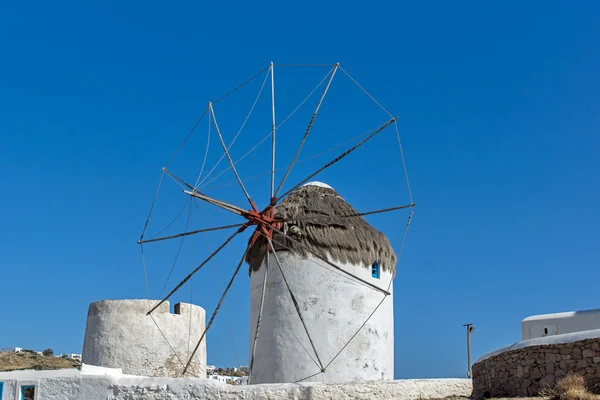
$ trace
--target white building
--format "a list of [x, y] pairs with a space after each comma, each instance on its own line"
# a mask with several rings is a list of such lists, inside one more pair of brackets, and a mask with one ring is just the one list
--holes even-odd
[[248, 376], [232, 376], [230, 382], [227, 383], [229, 383], [237, 385], [247, 385], [248, 383]]
[[227, 383], [229, 376], [219, 375], [214, 374], [207, 377], [210, 379], [217, 380], [218, 382]]
[[600, 308], [594, 310], [590, 310], [539, 315], [533, 316], [523, 319], [521, 324], [522, 330], [522, 340], [534, 339], [541, 337], [586, 331], [591, 330], [600, 329]]
[[[281, 230], [305, 245], [305, 248], [279, 234], [274, 235], [273, 242], [285, 279], [277, 264], [273, 253], [266, 257], [266, 240], [260, 237], [249, 251], [246, 259], [250, 265], [251, 279], [250, 358], [251, 359], [263, 288], [266, 287], [261, 322], [250, 383], [289, 383], [301, 381], [338, 382], [361, 380], [389, 380], [394, 378], [394, 324], [392, 286], [391, 282], [396, 262], [395, 254], [385, 235], [373, 228], [362, 217], [342, 218], [338, 216], [357, 214], [356, 210], [330, 187], [321, 183], [309, 183], [290, 194], [275, 210], [276, 217], [288, 219]], [[313, 255], [313, 251], [363, 281], [347, 275]], [[302, 323], [288, 289], [288, 285], [295, 298], [303, 318]], [[268, 268], [266, 286], [264, 280]], [[387, 297], [383, 292], [389, 290]]]
[[0, 352], [18, 353], [22, 352], [22, 348], [18, 347], [10, 347], [8, 348], [0, 348]]
[[209, 379], [213, 379], [223, 383], [235, 385], [247, 385], [248, 383], [248, 377], [246, 376], [236, 376], [220, 375], [214, 374], [208, 376]]
[[67, 357], [70, 359], [80, 361], [82, 360], [82, 355], [80, 354], [75, 353], [72, 353], [67, 355]]

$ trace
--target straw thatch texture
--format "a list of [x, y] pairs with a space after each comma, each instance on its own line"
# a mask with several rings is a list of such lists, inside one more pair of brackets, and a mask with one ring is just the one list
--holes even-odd
[[[275, 217], [287, 220], [281, 230], [294, 239], [302, 243], [314, 254], [337, 263], [349, 263], [370, 268], [375, 261], [379, 261], [384, 271], [394, 270], [396, 263], [396, 256], [386, 236], [371, 226], [361, 217], [344, 217], [357, 214], [356, 210], [332, 189], [320, 186], [308, 185], [297, 189], [275, 208]], [[265, 255], [266, 240], [262, 235], [247, 253], [246, 260], [250, 267], [250, 272], [259, 269]], [[299, 256], [306, 257], [309, 251], [281, 234], [275, 233], [273, 239], [275, 251], [292, 251]]]

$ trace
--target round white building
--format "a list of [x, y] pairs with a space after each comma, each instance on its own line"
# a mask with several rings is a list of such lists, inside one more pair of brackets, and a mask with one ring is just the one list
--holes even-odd
[[[266, 257], [266, 239], [261, 237], [250, 249], [246, 258], [250, 266], [251, 280], [250, 361], [252, 357], [258, 316], [262, 315], [250, 378], [252, 384], [318, 381], [333, 382], [364, 380], [386, 380], [394, 378], [394, 327], [392, 281], [397, 258], [386, 236], [372, 227], [361, 217], [346, 217], [358, 212], [326, 184], [314, 182], [297, 189], [275, 208], [275, 217], [287, 219], [281, 230], [296, 241], [288, 239], [279, 234], [274, 234], [273, 241], [281, 271], [272, 252]], [[321, 259], [326, 259], [347, 272], [381, 289], [379, 291], [336, 269]], [[302, 317], [301, 321], [289, 291], [294, 295]], [[264, 286], [265, 290], [262, 314], [260, 308]]]
[[[133, 375], [157, 377], [180, 377], [187, 361], [205, 327], [205, 310], [198, 306], [181, 302], [175, 305], [173, 315], [170, 311], [169, 301], [165, 302], [148, 316], [148, 300], [104, 300], [93, 303], [89, 306], [82, 358], [83, 363], [102, 367], [121, 368], [124, 373]], [[186, 376], [206, 377], [206, 338], [204, 338], [187, 371]], [[156, 300], [151, 300], [149, 304], [155, 304]]]

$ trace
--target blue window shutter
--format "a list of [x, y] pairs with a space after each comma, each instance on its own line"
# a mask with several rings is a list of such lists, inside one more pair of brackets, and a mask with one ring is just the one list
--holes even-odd
[[372, 277], [378, 279], [380, 279], [380, 265], [379, 261], [375, 261], [372, 265]]

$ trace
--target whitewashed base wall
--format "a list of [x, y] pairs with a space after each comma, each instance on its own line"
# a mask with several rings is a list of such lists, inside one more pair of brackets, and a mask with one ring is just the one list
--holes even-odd
[[219, 399], [224, 400], [257, 399], [331, 400], [351, 398], [357, 400], [386, 399], [415, 400], [421, 398], [443, 398], [449, 396], [469, 396], [472, 390], [471, 381], [466, 379], [441, 379], [419, 380], [373, 381], [345, 383], [265, 384], [261, 385], [239, 386], [228, 385], [211, 379], [185, 378], [154, 378], [123, 375], [120, 370], [94, 367], [84, 365], [81, 372], [77, 370], [43, 371], [24, 371], [0, 373], [0, 382], [4, 382], [4, 392], [1, 400], [20, 400], [20, 386], [32, 384], [36, 386], [36, 400], [198, 400]]

